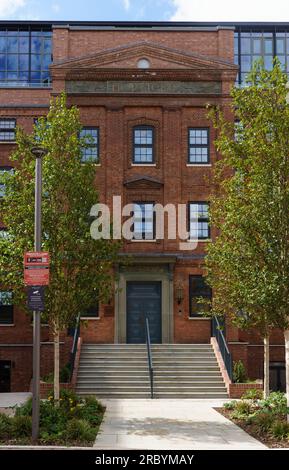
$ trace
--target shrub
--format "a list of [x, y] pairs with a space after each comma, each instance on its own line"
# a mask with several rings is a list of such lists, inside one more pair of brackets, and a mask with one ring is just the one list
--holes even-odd
[[233, 370], [233, 381], [236, 383], [243, 383], [247, 381], [247, 375], [245, 367], [242, 361], [240, 360], [235, 362], [234, 361]]
[[56, 434], [51, 434], [48, 432], [40, 429], [40, 442], [42, 445], [46, 445], [61, 444], [63, 441], [63, 437], [62, 433]]
[[75, 440], [80, 441], [92, 441], [96, 438], [97, 430], [92, 428], [89, 423], [89, 422], [83, 419], [79, 419], [73, 418], [68, 422], [66, 431], [66, 435], [67, 439]]
[[235, 409], [237, 402], [236, 400], [232, 400], [232, 401], [224, 403], [224, 405], [223, 405], [225, 409], [230, 410], [231, 410]]
[[[70, 365], [69, 363], [60, 369], [59, 376], [60, 383], [68, 383], [70, 380], [70, 374], [71, 370]], [[53, 384], [54, 380], [54, 374], [55, 373], [51, 372], [46, 375], [42, 377], [42, 381], [44, 382]]]
[[60, 392], [61, 405], [64, 405], [69, 404], [69, 406], [75, 406], [80, 400], [80, 399], [73, 390], [66, 389], [62, 389]]
[[55, 373], [51, 372], [50, 373], [42, 377], [41, 380], [46, 383], [53, 384], [54, 380], [54, 374]]
[[1, 413], [0, 414], [0, 440], [3, 439], [8, 439], [11, 437], [12, 427], [12, 421], [10, 417], [5, 414]]
[[242, 415], [249, 415], [251, 412], [251, 405], [249, 402], [245, 401], [239, 401], [241, 402], [237, 402], [235, 406], [235, 411], [241, 414]]
[[74, 417], [79, 419], [83, 419], [89, 422], [90, 425], [97, 426], [101, 424], [104, 407], [98, 402], [96, 398], [92, 396], [93, 397], [87, 397], [83, 403], [78, 403], [75, 408], [73, 412]]
[[14, 416], [11, 420], [12, 425], [11, 430], [11, 437], [16, 438], [30, 437], [31, 436], [32, 428], [32, 418], [29, 416]]
[[[59, 406], [55, 406], [52, 393], [46, 400], [40, 402], [40, 444], [56, 444], [67, 443], [67, 441], [90, 442], [94, 441], [104, 412], [104, 408], [95, 397], [79, 398], [73, 391], [67, 390], [62, 390]], [[0, 440], [17, 439], [17, 443], [25, 445], [31, 443], [32, 413], [32, 401], [30, 398], [26, 403], [16, 408], [16, 412], [14, 417], [10, 417], [0, 414]]]
[[269, 397], [265, 399], [260, 402], [260, 406], [263, 408], [270, 410], [272, 413], [280, 415], [285, 415], [287, 412], [287, 402], [285, 394], [282, 392], [273, 392], [271, 393], [270, 393]]
[[274, 422], [271, 427], [271, 431], [272, 435], [276, 438], [282, 439], [283, 438], [289, 437], [289, 425], [288, 423], [283, 421], [278, 420]]
[[68, 383], [70, 380], [71, 371], [70, 364], [66, 364], [61, 370], [60, 373], [60, 382], [63, 383]]
[[[70, 380], [70, 364], [68, 364], [61, 368], [61, 369], [59, 373], [59, 377], [60, 383], [68, 383]], [[42, 381], [44, 382], [53, 384], [54, 380], [54, 374], [55, 373], [51, 372], [43, 377], [42, 376]]]
[[47, 402], [41, 402], [40, 407], [40, 428], [44, 431], [46, 431], [53, 435], [61, 433], [65, 429], [66, 423], [68, 418], [66, 410], [60, 407], [56, 407], [53, 402], [45, 401]]
[[270, 429], [275, 419], [271, 412], [261, 411], [257, 413], [256, 414], [253, 419], [253, 423], [255, 424], [259, 431], [264, 432], [268, 432]]
[[263, 391], [259, 389], [249, 389], [243, 394], [241, 398], [244, 399], [250, 400], [254, 401], [254, 402], [262, 399], [263, 397]]
[[16, 406], [15, 411], [15, 415], [18, 416], [32, 416], [32, 398], [29, 398], [25, 403], [20, 406]]

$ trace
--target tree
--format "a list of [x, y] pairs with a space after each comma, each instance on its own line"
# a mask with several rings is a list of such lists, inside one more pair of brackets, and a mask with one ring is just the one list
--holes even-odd
[[1, 259], [0, 264], [0, 283], [13, 291], [15, 303], [25, 308], [25, 291], [23, 281], [23, 255], [25, 251], [33, 250], [34, 230], [34, 194], [35, 160], [31, 153], [31, 149], [35, 142], [47, 149], [48, 153], [43, 160], [43, 188], [42, 249], [49, 251], [51, 259], [51, 268], [50, 283], [45, 292], [45, 311], [43, 316], [50, 325], [54, 338], [54, 391], [56, 402], [59, 398], [59, 334], [66, 328], [75, 324], [76, 316], [97, 302], [109, 298], [113, 289], [113, 265], [117, 260], [119, 245], [111, 240], [93, 240], [90, 235], [90, 208], [99, 201], [94, 182], [96, 166], [90, 161], [82, 163], [82, 150], [91, 142], [78, 138], [81, 128], [78, 108], [74, 107], [67, 108], [65, 94], [52, 101], [47, 117], [40, 118], [35, 126], [33, 135], [26, 135], [21, 128], [17, 130], [17, 149], [10, 157], [17, 168], [13, 173], [4, 174], [6, 188], [1, 207], [1, 218], [8, 230], [8, 235], [0, 240]]
[[211, 224], [217, 228], [216, 241], [208, 247], [206, 262], [208, 282], [214, 290], [212, 309], [215, 314], [228, 316], [234, 324], [241, 328], [256, 327], [265, 341], [264, 363], [265, 395], [269, 391], [268, 377], [269, 373], [268, 343], [270, 331], [275, 327], [282, 328], [284, 332], [286, 348], [286, 367], [287, 399], [289, 407], [289, 259], [288, 253], [289, 233], [289, 106], [287, 102], [287, 75], [282, 72], [280, 65], [276, 62], [272, 71], [266, 71], [259, 62], [250, 74], [248, 87], [232, 89], [232, 108], [228, 111], [233, 114], [238, 122], [237, 126], [221, 110], [211, 110], [210, 114], [219, 133], [215, 146], [222, 156], [218, 162], [214, 174], [216, 191], [212, 198], [210, 209]]

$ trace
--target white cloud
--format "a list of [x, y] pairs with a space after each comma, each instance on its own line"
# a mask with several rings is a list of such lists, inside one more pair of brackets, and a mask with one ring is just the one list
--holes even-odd
[[0, 0], [0, 17], [10, 17], [19, 9], [27, 4], [27, 0]]
[[123, 0], [123, 4], [126, 11], [128, 11], [130, 8], [130, 0]]
[[174, 11], [169, 20], [180, 21], [241, 21], [289, 21], [289, 4], [288, 0], [263, 0], [241, 0], [239, 3], [231, 0], [170, 0], [171, 5], [174, 7]]

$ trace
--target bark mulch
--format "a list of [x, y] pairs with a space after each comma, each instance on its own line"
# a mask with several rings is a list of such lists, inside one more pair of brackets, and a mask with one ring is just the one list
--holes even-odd
[[258, 430], [253, 424], [248, 424], [242, 420], [233, 418], [231, 417], [232, 411], [224, 408], [216, 408], [214, 409], [238, 426], [250, 435], [261, 442], [265, 445], [270, 448], [289, 448], [289, 439], [278, 439], [274, 437], [267, 433], [263, 433]]

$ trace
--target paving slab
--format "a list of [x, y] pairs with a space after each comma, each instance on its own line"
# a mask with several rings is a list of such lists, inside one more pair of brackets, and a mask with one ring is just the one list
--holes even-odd
[[223, 450], [227, 449], [250, 450], [263, 450], [268, 448], [249, 435], [239, 427], [217, 412], [214, 408], [221, 407], [226, 400], [190, 399], [157, 399], [153, 400], [145, 399], [108, 399], [100, 401], [107, 407], [104, 419], [94, 445], [94, 449], [123, 449], [178, 450], [182, 449], [195, 450]]

